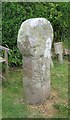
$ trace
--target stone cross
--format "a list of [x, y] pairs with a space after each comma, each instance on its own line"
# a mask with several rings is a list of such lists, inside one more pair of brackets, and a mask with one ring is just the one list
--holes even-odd
[[62, 64], [63, 62], [63, 51], [62, 42], [56, 42], [58, 43], [54, 43], [55, 54], [59, 55], [58, 56], [59, 63]]
[[43, 18], [32, 18], [27, 20], [22, 23], [18, 33], [18, 39], [17, 41], [18, 47], [23, 57], [23, 75], [24, 73], [23, 80], [24, 90], [25, 98], [24, 98], [26, 103], [32, 104], [36, 104], [44, 102], [49, 96], [50, 94], [50, 70], [51, 54], [51, 47], [53, 39], [53, 29], [50, 23], [47, 19]]

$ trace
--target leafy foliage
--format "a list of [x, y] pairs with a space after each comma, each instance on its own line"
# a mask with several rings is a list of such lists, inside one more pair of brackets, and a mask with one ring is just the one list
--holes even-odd
[[68, 4], [70, 3], [61, 3], [63, 2], [59, 3], [41, 2], [38, 3], [36, 2], [31, 3], [33, 2], [5, 2], [3, 3], [2, 4], [2, 29], [3, 27], [2, 32], [2, 44], [5, 46], [9, 47], [12, 51], [13, 52], [9, 54], [9, 57], [10, 65], [21, 65], [21, 56], [18, 50], [17, 45], [17, 39], [18, 31], [20, 27], [21, 23], [27, 19], [31, 18], [42, 17], [47, 18], [51, 23], [53, 27], [54, 31], [54, 41], [63, 41], [68, 40], [68, 17], [69, 9]]

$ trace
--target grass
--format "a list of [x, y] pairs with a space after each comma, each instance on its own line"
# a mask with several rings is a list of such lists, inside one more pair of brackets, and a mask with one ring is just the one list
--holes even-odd
[[65, 62], [61, 65], [59, 64], [55, 61], [55, 68], [52, 69], [52, 87], [58, 90], [60, 97], [65, 98], [69, 97], [68, 96], [68, 68], [67, 61], [63, 61]]
[[3, 114], [2, 112], [3, 118], [26, 118], [30, 116], [33, 117], [38, 116], [36, 117], [41, 117], [41, 114], [36, 111], [30, 110], [29, 106], [25, 104], [24, 105], [23, 94], [23, 89], [22, 74], [22, 69], [11, 69], [10, 72], [9, 78], [10, 78], [6, 83], [6, 80], [3, 84], [3, 88], [2, 92], [3, 90], [3, 94], [2, 101], [3, 99], [2, 108], [3, 112], [2, 110]]
[[[0, 77], [0, 120], [2, 117], [2, 79]], [[2, 66], [0, 63], [0, 76], [2, 74], [1, 70]]]
[[3, 92], [2, 99], [2, 114], [3, 118], [48, 118], [46, 117], [51, 118], [67, 118], [68, 116], [68, 61], [66, 60], [64, 60], [64, 62], [61, 66], [56, 59], [55, 61], [54, 59], [54, 66], [55, 67], [51, 68], [51, 94], [50, 96], [43, 104], [39, 105], [26, 105], [24, 102], [23, 95], [24, 97], [23, 87], [23, 83], [22, 79], [23, 73], [21, 68], [16, 68], [10, 69], [9, 78], [9, 80], [3, 82], [3, 86], [2, 91]]
[[2, 117], [2, 90], [0, 85], [0, 120]]

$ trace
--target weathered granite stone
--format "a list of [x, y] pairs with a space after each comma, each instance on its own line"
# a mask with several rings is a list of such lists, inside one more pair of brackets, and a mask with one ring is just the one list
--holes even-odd
[[51, 48], [53, 37], [53, 29], [50, 23], [47, 19], [43, 18], [32, 18], [34, 19], [29, 19], [22, 23], [18, 33], [18, 39], [17, 41], [18, 47], [23, 57], [23, 72], [24, 76], [23, 81], [25, 97], [25, 102], [31, 104], [41, 103], [41, 102], [45, 101], [48, 96], [49, 98], [50, 92], [50, 70], [51, 54]]
[[58, 56], [59, 63], [62, 64], [63, 62], [63, 49], [62, 42], [56, 42], [58, 43], [54, 43], [55, 54], [59, 55]]

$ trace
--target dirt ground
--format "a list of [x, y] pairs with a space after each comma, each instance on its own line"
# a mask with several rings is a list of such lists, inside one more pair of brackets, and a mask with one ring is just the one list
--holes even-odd
[[29, 105], [30, 108], [36, 110], [38, 110], [43, 113], [44, 117], [51, 117], [55, 114], [59, 112], [57, 111], [59, 110], [55, 109], [54, 104], [56, 104], [60, 102], [66, 105], [67, 105], [68, 101], [66, 101], [60, 98], [58, 93], [57, 90], [52, 90], [51, 93], [50, 97], [42, 104], [38, 105]]

